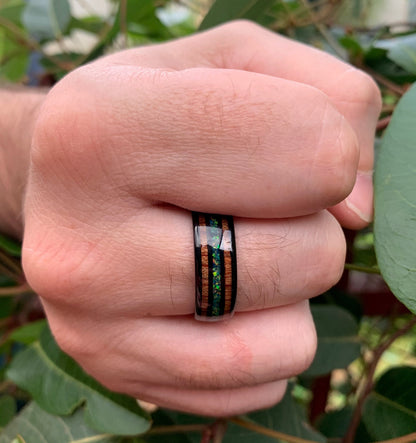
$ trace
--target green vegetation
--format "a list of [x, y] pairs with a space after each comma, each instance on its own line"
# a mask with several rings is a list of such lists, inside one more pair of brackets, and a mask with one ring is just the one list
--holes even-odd
[[[348, 1], [326, 0], [217, 0], [212, 5], [202, 1], [130, 0], [113, 1], [113, 11], [106, 17], [97, 16], [92, 7], [94, 2], [83, 1], [86, 15], [81, 18], [73, 15], [68, 0], [0, 0], [0, 78], [6, 82], [26, 83], [31, 58], [36, 52], [44, 69], [36, 78], [39, 84], [51, 85], [71, 70], [111, 50], [175, 38], [237, 18], [249, 18], [275, 31], [318, 47], [346, 60], [371, 74], [383, 92], [383, 112], [378, 123], [375, 186], [375, 221], [373, 226], [358, 233], [346, 232], [349, 250], [345, 276], [335, 288], [311, 302], [319, 339], [317, 355], [311, 367], [291, 383], [288, 392], [280, 404], [268, 410], [226, 420], [215, 420], [167, 411], [146, 412], [131, 398], [110, 392], [86, 375], [74, 361], [60, 351], [50, 334], [37, 299], [25, 282], [19, 261], [20, 245], [0, 234], [0, 443], [67, 443], [71, 442], [170, 443], [222, 442], [226, 443], [317, 442], [416, 442], [416, 334], [416, 245], [416, 86], [410, 86], [416, 79], [416, 23], [402, 23], [398, 26], [367, 26], [367, 19], [376, 2], [361, 0]], [[93, 44], [84, 51], [71, 47], [70, 39], [80, 30], [95, 38]]]

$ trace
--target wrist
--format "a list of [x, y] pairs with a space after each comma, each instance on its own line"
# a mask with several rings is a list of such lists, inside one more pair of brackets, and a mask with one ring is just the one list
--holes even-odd
[[0, 101], [7, 104], [0, 113], [0, 232], [21, 239], [23, 232], [23, 216], [22, 212], [23, 200], [26, 187], [30, 158], [30, 149], [32, 136], [38, 112], [46, 94], [46, 90], [12, 86], [0, 87]]

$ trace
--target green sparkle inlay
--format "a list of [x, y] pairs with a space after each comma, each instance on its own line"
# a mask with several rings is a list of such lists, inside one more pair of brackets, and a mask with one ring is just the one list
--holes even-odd
[[[212, 316], [219, 316], [221, 313], [221, 306], [220, 308], [221, 300], [221, 266], [220, 243], [220, 233], [222, 232], [221, 228], [216, 230], [211, 230], [217, 232], [213, 234], [213, 243], [217, 246], [212, 248], [213, 266], [212, 272], [213, 278], [213, 293]], [[210, 217], [209, 225], [212, 227], [220, 228], [219, 225], [218, 219], [214, 217]]]

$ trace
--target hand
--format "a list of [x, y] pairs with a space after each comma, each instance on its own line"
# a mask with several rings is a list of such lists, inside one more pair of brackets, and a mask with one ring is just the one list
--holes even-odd
[[[307, 300], [335, 285], [343, 270], [346, 245], [340, 225], [360, 229], [371, 219], [372, 197], [373, 137], [380, 106], [379, 90], [368, 76], [326, 54], [274, 34], [248, 22], [235, 22], [201, 34], [165, 44], [134, 49], [107, 56], [68, 75], [51, 91], [43, 107], [34, 134], [25, 209], [24, 267], [29, 283], [40, 294], [55, 337], [62, 348], [107, 387], [163, 406], [206, 415], [232, 415], [272, 405], [282, 398], [288, 378], [305, 370], [313, 359], [317, 340]], [[194, 321], [194, 265], [191, 210], [235, 215], [239, 276], [236, 314], [232, 320], [212, 325]]]
[[45, 95], [45, 88], [31, 88], [14, 85], [0, 85], [0, 102], [8, 105], [0, 108], [0, 229], [0, 233], [9, 235], [20, 239], [23, 233], [22, 202], [27, 180], [27, 174], [29, 166], [29, 154], [33, 130], [38, 112]]

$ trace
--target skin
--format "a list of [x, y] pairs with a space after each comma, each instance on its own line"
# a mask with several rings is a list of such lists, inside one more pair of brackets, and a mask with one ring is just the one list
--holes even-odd
[[[287, 379], [307, 369], [316, 350], [316, 335], [307, 300], [329, 289], [341, 277], [345, 256], [345, 240], [340, 226], [357, 229], [364, 227], [372, 218], [373, 137], [382, 101], [375, 83], [365, 74], [327, 54], [289, 40], [247, 22], [234, 22], [204, 33], [165, 44], [134, 49], [107, 56], [66, 76], [47, 94], [34, 125], [24, 209], [23, 266], [29, 283], [40, 295], [53, 332], [60, 346], [107, 387], [167, 407], [205, 415], [226, 416], [270, 406], [282, 399]], [[208, 324], [194, 321], [194, 267], [191, 210], [232, 214], [235, 218], [239, 278], [236, 314], [230, 321]], [[20, 233], [23, 228], [17, 221], [13, 231]]]

